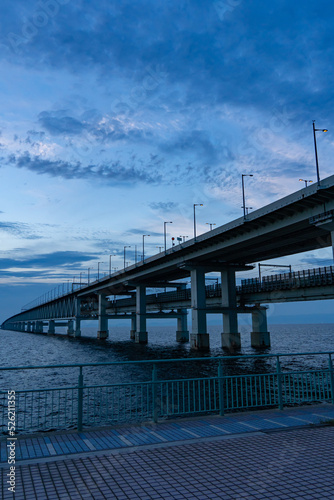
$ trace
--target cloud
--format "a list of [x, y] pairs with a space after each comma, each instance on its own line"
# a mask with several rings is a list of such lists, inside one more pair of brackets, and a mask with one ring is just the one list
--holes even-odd
[[178, 207], [179, 204], [174, 202], [151, 202], [153, 203], [149, 203], [150, 208], [157, 211], [166, 212], [174, 210]]
[[41, 156], [33, 155], [26, 151], [22, 154], [16, 155], [13, 154], [8, 157], [8, 163], [19, 168], [25, 168], [34, 172], [40, 175], [47, 174], [53, 177], [61, 177], [67, 179], [95, 179], [119, 182], [131, 185], [137, 182], [141, 182], [149, 184], [153, 184], [162, 180], [162, 176], [157, 170], [151, 169], [149, 164], [146, 168], [138, 168], [134, 163], [124, 166], [119, 161], [106, 163], [84, 165], [79, 161], [75, 162], [71, 162], [63, 160], [52, 160]]
[[62, 116], [63, 112], [59, 111], [56, 113], [50, 113], [45, 111], [38, 114], [38, 120], [41, 126], [53, 135], [70, 134], [75, 135], [80, 134], [87, 128], [86, 124], [70, 116]]
[[18, 222], [0, 222], [0, 230], [11, 233], [12, 234], [19, 237], [27, 239], [40, 239], [43, 237], [36, 234], [31, 226], [27, 224]]
[[7, 269], [14, 268], [22, 269], [41, 268], [48, 268], [53, 269], [57, 267], [69, 267], [74, 268], [80, 267], [82, 263], [88, 262], [98, 257], [100, 254], [91, 253], [87, 253], [76, 251], [59, 251], [47, 254], [39, 254], [34, 257], [20, 258], [13, 259], [9, 258], [0, 258], [0, 265], [2, 272]]
[[153, 232], [153, 231], [148, 231], [143, 229], [139, 229], [133, 228], [135, 229], [131, 229], [127, 230], [125, 234], [128, 235], [143, 235], [148, 233], [149, 232], [150, 234], [150, 236], [160, 236], [164, 233]]

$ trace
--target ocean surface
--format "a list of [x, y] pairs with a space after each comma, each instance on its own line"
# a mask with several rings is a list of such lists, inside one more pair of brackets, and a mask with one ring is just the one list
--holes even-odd
[[[0, 367], [19, 366], [115, 362], [148, 360], [228, 356], [227, 352], [220, 347], [222, 326], [208, 326], [211, 347], [209, 353], [200, 353], [190, 350], [189, 343], [178, 344], [175, 339], [175, 327], [148, 326], [148, 345], [139, 345], [130, 340], [129, 327], [114, 327], [109, 330], [110, 338], [104, 341], [97, 340], [96, 336], [97, 326], [82, 327], [82, 337], [76, 339], [68, 337], [65, 333], [65, 329], [59, 328], [59, 333], [51, 335], [0, 330], [1, 359]], [[232, 354], [236, 358], [225, 361], [225, 372], [231, 374], [253, 372], [264, 373], [275, 370], [275, 358], [255, 359], [241, 359], [248, 354], [306, 353], [334, 351], [334, 324], [306, 324], [304, 325], [271, 325], [269, 329], [271, 334], [271, 348], [259, 351], [250, 346], [250, 326], [240, 325], [242, 349]], [[54, 369], [44, 370], [28, 370], [0, 371], [0, 390], [21, 390], [42, 387], [62, 387], [77, 384], [78, 368]], [[130, 382], [149, 379], [151, 367], [139, 364], [113, 366], [98, 368], [91, 367], [84, 370], [85, 383], [103, 383]], [[180, 378], [186, 376], [194, 376], [207, 375], [216, 371], [216, 363], [200, 361], [193, 363], [169, 363], [158, 368], [158, 378]], [[328, 356], [316, 356], [308, 355], [303, 357], [291, 356], [282, 358], [282, 368], [286, 370], [318, 368], [328, 365]]]

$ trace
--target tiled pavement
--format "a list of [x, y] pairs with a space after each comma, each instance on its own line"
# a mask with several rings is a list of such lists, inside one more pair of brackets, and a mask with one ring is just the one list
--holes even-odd
[[1, 498], [6, 499], [10, 498], [32, 500], [77, 499], [232, 499], [334, 499], [334, 427], [310, 427], [310, 424], [334, 418], [334, 405], [325, 404], [289, 409], [251, 412], [173, 421], [84, 432], [80, 433], [61, 433], [45, 436], [18, 439], [16, 449], [16, 497], [6, 489], [8, 466], [5, 450], [7, 441], [2, 441], [1, 467], [2, 485]]

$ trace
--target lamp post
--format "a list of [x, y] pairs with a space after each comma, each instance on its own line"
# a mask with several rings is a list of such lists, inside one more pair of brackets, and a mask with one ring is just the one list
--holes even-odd
[[244, 179], [244, 177], [249, 176], [249, 177], [253, 177], [253, 174], [242, 174], [242, 190], [243, 206], [242, 205], [244, 216], [244, 221], [246, 218], [246, 211], [245, 196]]
[[112, 260], [111, 262], [112, 257], [116, 256], [115, 254], [111, 254], [110, 256], [109, 254], [109, 275], [111, 275], [111, 267], [112, 269], [111, 264]]
[[127, 245], [125, 246], [124, 247], [124, 270], [126, 266], [126, 248], [130, 248], [132, 246]]
[[197, 205], [198, 206], [203, 206], [203, 204], [195, 204], [193, 205], [194, 217], [194, 241], [196, 241], [196, 209], [195, 211]]
[[80, 272], [80, 289], [82, 284], [82, 280], [81, 277], [83, 273], [84, 275], [84, 272]]
[[99, 282], [99, 268], [100, 264], [104, 263], [105, 262], [98, 262], [98, 277], [97, 278]]
[[145, 242], [144, 238], [147, 237], [148, 237], [151, 235], [143, 235], [143, 260], [142, 258], [144, 264], [145, 257], [144, 248], [144, 240]]
[[318, 188], [320, 185], [319, 164], [318, 163], [317, 145], [316, 140], [316, 132], [319, 131], [324, 132], [328, 132], [328, 130], [326, 129], [316, 129], [315, 126], [315, 120], [313, 120], [313, 128], [314, 144], [315, 150], [316, 168], [317, 178], [317, 182]]
[[164, 249], [166, 253], [167, 248], [166, 237], [166, 226], [168, 223], [172, 223], [172, 221], [168, 221], [170, 222], [164, 222]]
[[301, 181], [305, 182], [305, 186], [306, 188], [308, 183], [312, 183], [314, 181], [310, 180], [300, 179], [298, 180]]
[[88, 270], [88, 286], [90, 283], [90, 270], [93, 268], [88, 268], [87, 272]]
[[156, 248], [159, 248], [159, 253], [163, 252], [162, 251], [162, 247], [160, 246], [156, 246]]
[[212, 230], [212, 226], [217, 225], [214, 223], [205, 223], [210, 226], [210, 232]]

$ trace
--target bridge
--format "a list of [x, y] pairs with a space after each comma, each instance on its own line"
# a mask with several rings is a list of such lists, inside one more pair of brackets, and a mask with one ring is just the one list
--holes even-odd
[[[231, 222], [96, 281], [65, 291], [61, 289], [56, 293], [44, 295], [4, 322], [2, 328], [18, 330], [42, 332], [46, 322], [49, 333], [54, 333], [55, 327], [67, 325], [69, 335], [81, 336], [80, 321], [87, 319], [98, 319], [98, 339], [108, 338], [108, 319], [131, 318], [131, 336], [138, 343], [146, 343], [148, 339], [146, 324], [148, 318], [160, 318], [173, 317], [177, 319], [177, 341], [188, 341], [187, 309], [191, 309], [192, 319], [191, 348], [202, 350], [209, 349], [209, 334], [207, 330], [207, 313], [222, 313], [223, 321], [222, 348], [240, 347], [240, 334], [238, 330], [238, 313], [248, 313], [252, 315], [251, 343], [253, 347], [270, 346], [270, 335], [267, 328], [266, 309], [262, 304], [273, 302], [334, 298], [333, 275], [332, 268], [304, 271], [303, 276], [292, 273], [261, 280], [244, 280], [240, 288], [236, 286], [236, 272], [251, 270], [256, 262], [332, 246], [334, 241], [334, 175], [321, 181], [320, 185], [312, 185]], [[216, 289], [205, 286], [205, 274], [217, 271], [221, 276], [221, 285]], [[146, 294], [149, 288], [160, 289], [172, 288], [177, 291], [154, 294]], [[188, 290], [182, 280], [190, 278], [191, 286]]]

